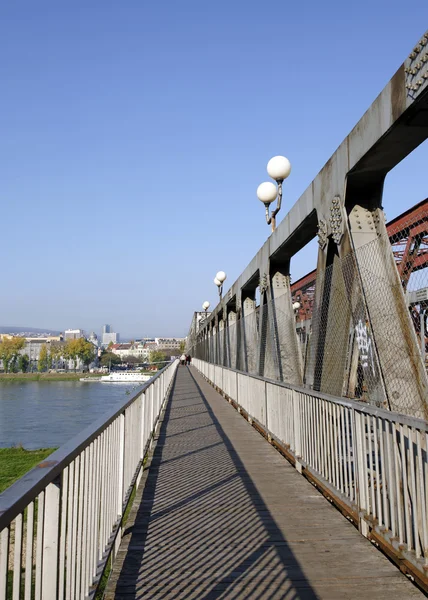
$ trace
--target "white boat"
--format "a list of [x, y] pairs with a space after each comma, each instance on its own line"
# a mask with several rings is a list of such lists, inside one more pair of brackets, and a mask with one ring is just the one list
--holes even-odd
[[142, 383], [146, 382], [151, 379], [152, 375], [143, 374], [139, 372], [131, 372], [127, 371], [125, 372], [112, 372], [107, 375], [101, 377], [100, 381], [108, 383]]

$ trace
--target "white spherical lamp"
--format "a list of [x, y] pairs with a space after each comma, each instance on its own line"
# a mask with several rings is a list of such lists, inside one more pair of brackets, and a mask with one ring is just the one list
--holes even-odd
[[268, 161], [267, 167], [267, 171], [270, 177], [276, 181], [282, 181], [287, 178], [290, 174], [291, 170], [291, 166], [290, 162], [286, 157], [282, 156], [275, 156]]
[[294, 302], [292, 306], [295, 311], [299, 310], [301, 306], [299, 302]]
[[223, 271], [219, 271], [216, 275], [216, 279], [220, 281], [222, 284], [226, 279], [227, 277], [225, 272]]
[[208, 310], [209, 306], [210, 308], [210, 303], [207, 301], [205, 301], [202, 306], [202, 307], [205, 311]]
[[276, 199], [277, 195], [277, 187], [271, 182], [264, 182], [258, 186], [257, 191], [257, 196], [259, 200], [265, 204], [270, 204]]
[[222, 282], [215, 277], [214, 280], [215, 285], [219, 287], [219, 285], [220, 287]]

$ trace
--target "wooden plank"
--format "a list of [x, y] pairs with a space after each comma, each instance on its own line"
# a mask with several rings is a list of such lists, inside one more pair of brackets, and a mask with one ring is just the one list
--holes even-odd
[[145, 472], [132, 509], [105, 596], [106, 600], [117, 598], [186, 598], [205, 599], [217, 597], [274, 599], [288, 597], [337, 599], [348, 598], [365, 600], [370, 597], [391, 600], [424, 598], [423, 594], [365, 538], [210, 386], [193, 369], [179, 367], [171, 400], [165, 412], [149, 468]]

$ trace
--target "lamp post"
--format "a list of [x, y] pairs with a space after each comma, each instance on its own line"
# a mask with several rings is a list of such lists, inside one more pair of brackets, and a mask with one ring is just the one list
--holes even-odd
[[[270, 177], [276, 181], [276, 186], [271, 182], [264, 182], [257, 187], [257, 195], [260, 201], [264, 204], [266, 211], [266, 220], [267, 224], [271, 224], [272, 232], [275, 231], [276, 223], [276, 216], [281, 207], [282, 197], [282, 186], [283, 182], [289, 175], [291, 171], [291, 165], [288, 159], [283, 156], [275, 156], [268, 162], [267, 171]], [[277, 206], [270, 215], [269, 213], [270, 204], [275, 201], [278, 197]]]
[[218, 271], [214, 279], [215, 284], [218, 288], [220, 302], [222, 298], [223, 287], [223, 284], [227, 277], [226, 273], [223, 271]]
[[210, 306], [210, 305], [209, 301], [205, 301], [202, 305], [202, 309], [203, 308], [205, 312], [204, 321], [208, 320], [207, 319], [207, 312]]

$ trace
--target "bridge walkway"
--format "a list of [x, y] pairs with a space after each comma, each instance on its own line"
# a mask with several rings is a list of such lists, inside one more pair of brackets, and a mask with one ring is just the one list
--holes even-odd
[[354, 527], [205, 381], [194, 368], [179, 367], [171, 398], [166, 409], [144, 486], [140, 485], [105, 596], [106, 600], [139, 598], [152, 599], [185, 599], [210, 600], [214, 598], [268, 600], [350, 599], [405, 600], [425, 597], [389, 560], [356, 531]]

